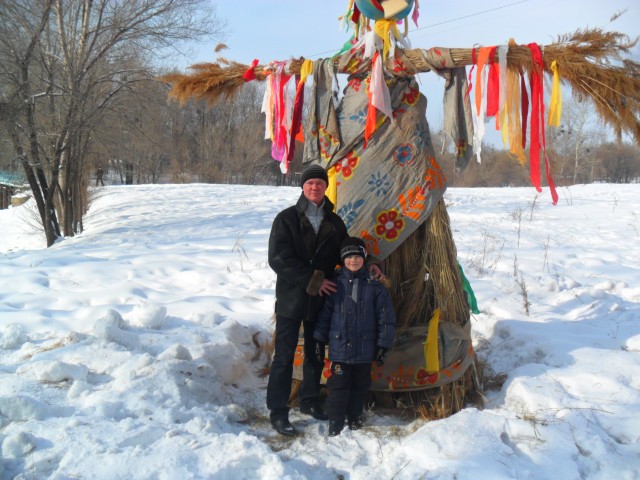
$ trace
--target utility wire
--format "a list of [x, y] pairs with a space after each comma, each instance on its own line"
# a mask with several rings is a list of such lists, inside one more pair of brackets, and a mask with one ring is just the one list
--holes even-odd
[[520, 1], [498, 7], [478, 12], [463, 16], [458, 17], [448, 20], [418, 28], [412, 31], [418, 31], [446, 24], [465, 19], [499, 10], [520, 4], [526, 3], [531, 0], [522, 0]]
[[[527, 3], [532, 0], [522, 0], [519, 1], [493, 8], [458, 17], [422, 27], [412, 30], [413, 31], [419, 31], [454, 22], [472, 17], [481, 15], [517, 5]], [[327, 54], [335, 53], [335, 50], [330, 50], [311, 55], [306, 58], [316, 57]]]

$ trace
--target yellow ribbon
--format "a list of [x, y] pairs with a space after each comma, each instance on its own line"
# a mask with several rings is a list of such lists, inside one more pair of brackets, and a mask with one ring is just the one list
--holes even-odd
[[505, 101], [505, 105], [501, 112], [499, 112], [500, 117], [500, 121], [499, 123], [501, 130], [503, 144], [505, 147], [508, 143], [508, 123], [509, 119], [508, 112], [508, 101]]
[[329, 180], [329, 183], [325, 194], [334, 205], [334, 210], [337, 203], [337, 175], [336, 170], [334, 165], [327, 172]]
[[383, 59], [386, 60], [390, 49], [390, 32], [392, 32], [397, 41], [401, 38], [400, 33], [397, 27], [397, 21], [390, 19], [380, 19], [375, 21], [374, 27], [374, 31], [383, 41]]
[[560, 85], [560, 80], [557, 62], [555, 59], [551, 64], [550, 69], [553, 73], [552, 90], [549, 108], [548, 119], [548, 126], [560, 126], [560, 122], [562, 109], [562, 97]]
[[313, 67], [313, 63], [310, 59], [306, 59], [303, 63], [300, 68], [300, 82], [304, 84], [307, 78], [312, 72]]
[[426, 369], [428, 373], [436, 373], [440, 371], [439, 356], [438, 331], [440, 312], [439, 308], [435, 310], [435, 311], [429, 323], [427, 338], [424, 347], [424, 353], [426, 361]]

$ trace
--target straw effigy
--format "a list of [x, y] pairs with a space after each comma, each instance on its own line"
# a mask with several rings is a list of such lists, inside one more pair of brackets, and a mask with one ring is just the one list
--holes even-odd
[[[470, 311], [458, 266], [456, 250], [444, 201], [440, 200], [429, 218], [394, 251], [383, 261], [383, 268], [390, 280], [390, 291], [397, 310], [399, 332], [420, 325], [427, 325], [437, 308], [444, 320], [460, 327], [469, 327]], [[640, 64], [625, 58], [637, 42], [620, 33], [592, 29], [558, 37], [557, 42], [544, 47], [544, 72], [551, 74], [551, 64], [555, 61], [558, 65], [562, 81], [570, 86], [574, 95], [580, 100], [588, 99], [592, 100], [601, 119], [614, 128], [618, 135], [629, 134], [640, 144], [640, 123], [638, 119], [640, 107]], [[397, 409], [430, 418], [443, 418], [459, 411], [469, 399], [478, 401], [481, 388], [475, 363], [450, 382], [431, 388], [409, 391], [372, 391], [372, 399], [379, 407]], [[244, 77], [250, 66], [220, 58], [216, 63], [193, 64], [190, 75], [174, 74], [162, 76], [161, 80], [173, 85], [168, 95], [182, 103], [192, 98], [213, 104], [222, 97], [232, 97], [246, 82]], [[537, 68], [533, 63], [530, 48], [510, 42], [507, 58], [508, 68], [527, 71]], [[429, 58], [436, 49], [412, 49], [403, 51], [405, 57], [421, 72], [430, 71], [435, 63]], [[442, 66], [450, 68], [473, 64], [474, 49], [455, 49], [448, 49], [452, 64]], [[252, 69], [255, 80], [264, 81], [270, 74], [270, 65], [257, 65]], [[298, 74], [304, 59], [293, 59], [288, 63], [287, 73]], [[295, 382], [291, 400], [295, 403], [296, 387]], [[339, 57], [332, 60], [338, 64]]]

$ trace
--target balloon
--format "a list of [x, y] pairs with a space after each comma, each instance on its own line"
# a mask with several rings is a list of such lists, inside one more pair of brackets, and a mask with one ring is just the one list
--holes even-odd
[[[401, 20], [408, 16], [412, 8], [413, 8], [414, 0], [355, 0], [357, 7], [364, 16], [373, 20], [377, 20], [385, 18], [390, 18], [394, 20]], [[395, 7], [400, 6], [403, 4], [407, 4], [406, 8], [401, 10], [389, 17], [385, 17], [385, 9], [384, 4], [387, 3], [387, 9], [391, 6]]]

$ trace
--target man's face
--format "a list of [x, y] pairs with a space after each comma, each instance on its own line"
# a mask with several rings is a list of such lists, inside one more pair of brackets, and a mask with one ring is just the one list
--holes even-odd
[[310, 179], [303, 184], [303, 193], [306, 199], [312, 202], [317, 205], [321, 204], [324, 198], [325, 192], [327, 188], [327, 185], [324, 180], [320, 179]]

